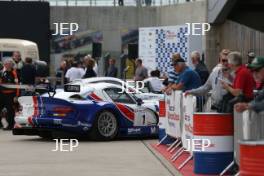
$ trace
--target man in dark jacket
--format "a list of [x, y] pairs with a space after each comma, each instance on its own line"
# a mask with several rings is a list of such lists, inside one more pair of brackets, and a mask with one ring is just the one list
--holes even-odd
[[34, 65], [32, 63], [32, 58], [25, 58], [25, 63], [22, 68], [21, 71], [21, 83], [24, 84], [34, 85], [35, 83], [36, 73], [36, 69]]
[[93, 67], [94, 69], [95, 64], [95, 60], [91, 58], [87, 58], [89, 59], [85, 60], [85, 73], [83, 77], [83, 78], [87, 78], [96, 77], [97, 75], [94, 70]]
[[191, 54], [191, 56], [192, 62], [195, 68], [194, 70], [197, 72], [201, 79], [202, 85], [206, 82], [209, 76], [209, 72], [205, 64], [201, 61], [199, 52], [197, 51], [193, 51]]
[[105, 76], [110, 77], [117, 77], [118, 70], [117, 69], [115, 65], [116, 61], [115, 59], [111, 58], [109, 61], [109, 66], [105, 75]]

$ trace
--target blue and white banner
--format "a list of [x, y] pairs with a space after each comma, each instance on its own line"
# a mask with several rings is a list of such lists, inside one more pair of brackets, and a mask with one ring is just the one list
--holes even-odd
[[143, 59], [143, 63], [149, 70], [153, 70], [158, 69], [163, 73], [167, 73], [171, 67], [171, 55], [177, 52], [180, 53], [182, 58], [186, 60], [189, 66], [192, 66], [190, 58], [190, 53], [195, 50], [202, 52], [202, 37], [200, 36], [185, 35], [188, 31], [187, 25], [179, 25], [175, 26], [153, 27], [139, 28], [139, 58]]

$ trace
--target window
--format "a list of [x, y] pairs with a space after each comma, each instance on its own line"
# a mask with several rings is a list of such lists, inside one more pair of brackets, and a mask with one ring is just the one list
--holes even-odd
[[13, 52], [6, 51], [2, 51], [1, 53], [0, 51], [0, 61], [2, 61], [6, 59], [12, 58]]
[[119, 81], [107, 80], [100, 80], [98, 81], [94, 81], [91, 83], [108, 83], [122, 86], [122, 83], [118, 82]]
[[122, 93], [122, 89], [116, 88], [108, 88], [104, 90], [107, 94], [114, 102], [121, 103], [131, 104], [135, 104], [135, 102], [127, 93], [123, 92]]

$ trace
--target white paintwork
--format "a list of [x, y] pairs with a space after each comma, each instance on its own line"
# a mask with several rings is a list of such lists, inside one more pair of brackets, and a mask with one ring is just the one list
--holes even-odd
[[3, 38], [5, 39], [0, 39], [0, 52], [8, 52], [19, 51], [21, 55], [21, 59], [24, 61], [25, 58], [28, 57], [32, 58], [34, 60], [39, 60], [39, 53], [37, 44], [31, 41], [25, 40], [17, 39]]
[[[126, 88], [126, 83], [125, 81], [118, 78], [110, 77], [93, 77], [95, 78], [91, 78], [76, 80], [68, 84], [77, 84], [83, 86], [81, 87], [85, 87], [92, 83], [111, 83], [113, 84], [123, 86], [124, 84]], [[144, 93], [139, 90], [138, 91], [133, 87], [128, 87], [133, 90], [135, 96], [142, 99], [143, 100], [157, 100], [164, 99], [164, 94], [145, 93]]]
[[16, 124], [17, 123], [21, 125], [25, 125], [27, 126], [29, 125], [28, 122], [28, 118], [32, 116], [34, 113], [34, 107], [33, 98], [30, 96], [23, 96], [18, 98], [18, 103], [19, 101], [20, 106], [22, 106], [22, 112], [18, 112], [15, 117]]
[[[71, 96], [78, 94], [85, 98], [90, 94], [93, 93], [97, 95], [99, 97], [104, 101], [111, 102], [113, 102], [111, 98], [104, 92], [104, 89], [109, 88], [117, 88], [122, 89], [122, 87], [118, 85], [107, 83], [92, 83], [85, 85], [81, 85], [81, 91], [80, 93], [70, 92], [65, 92], [61, 90], [56, 94], [55, 94], [54, 98], [57, 98], [79, 104], [81, 102], [85, 102], [85, 100], [81, 101], [72, 99]], [[132, 104], [125, 104], [136, 111], [134, 112], [136, 112], [140, 109], [145, 109], [145, 110], [144, 114], [140, 113], [136, 113], [135, 121], [136, 120], [137, 120], [136, 124], [137, 126], [148, 125], [152, 124], [156, 122], [156, 118], [154, 112], [157, 112], [156, 111], [155, 105], [159, 104], [157, 100], [153, 101], [148, 101], [144, 102], [140, 107], [136, 103], [135, 97], [131, 92], [129, 95], [134, 101], [135, 102]], [[33, 102], [33, 98], [30, 96], [26, 96], [28, 97], [21, 97], [19, 98], [19, 102], [23, 107], [23, 111], [15, 117], [16, 122], [19, 124], [27, 124], [28, 126], [28, 117], [32, 116], [34, 112]], [[143, 117], [143, 115], [145, 115], [144, 119], [145, 117], [144, 123], [139, 123], [138, 119]], [[47, 94], [43, 95], [43, 96], [47, 97]]]

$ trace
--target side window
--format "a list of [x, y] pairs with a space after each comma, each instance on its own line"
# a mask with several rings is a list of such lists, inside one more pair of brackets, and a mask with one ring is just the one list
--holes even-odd
[[135, 103], [133, 99], [126, 93], [125, 92], [121, 93], [122, 91], [122, 89], [116, 88], [109, 88], [104, 90], [111, 99], [115, 102], [120, 103], [133, 104]]

